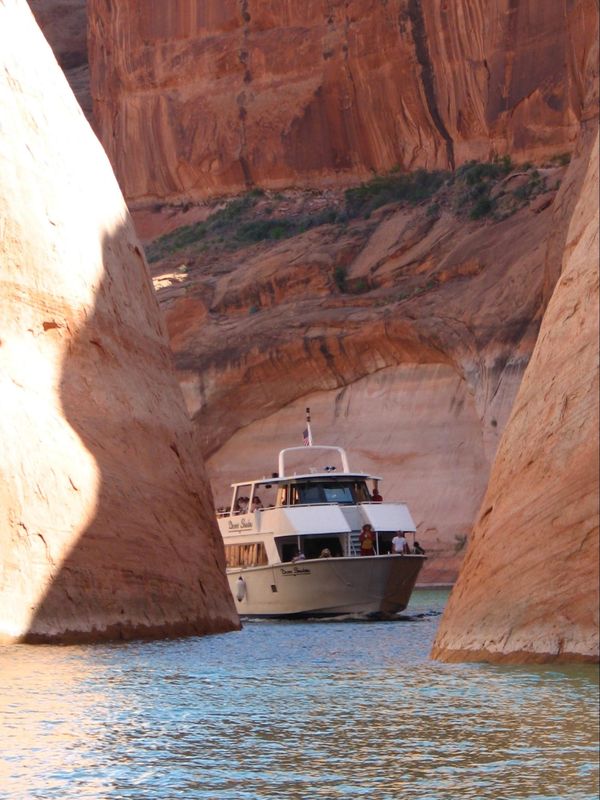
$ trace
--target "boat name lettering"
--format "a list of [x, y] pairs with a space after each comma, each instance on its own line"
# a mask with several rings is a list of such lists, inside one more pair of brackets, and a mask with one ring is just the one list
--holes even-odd
[[243, 518], [236, 521], [229, 519], [228, 524], [229, 530], [233, 531], [237, 531], [251, 529], [253, 528], [253, 520]]
[[308, 568], [295, 566], [291, 568], [281, 568], [281, 575], [292, 575], [307, 574], [311, 574], [311, 570]]

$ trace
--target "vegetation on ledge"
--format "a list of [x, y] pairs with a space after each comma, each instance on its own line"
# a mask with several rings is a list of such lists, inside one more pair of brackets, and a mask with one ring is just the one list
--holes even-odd
[[[391, 204], [413, 206], [427, 204], [426, 216], [437, 219], [444, 210], [471, 221], [483, 220], [500, 221], [530, 202], [538, 195], [557, 185], [547, 186], [548, 179], [543, 170], [531, 164], [514, 165], [508, 155], [490, 162], [469, 161], [452, 172], [419, 170], [412, 173], [401, 173], [395, 170], [347, 190], [343, 196], [324, 204], [310, 204], [301, 212], [290, 208], [285, 195], [256, 189], [217, 208], [205, 221], [181, 227], [155, 240], [146, 250], [149, 262], [156, 262], [178, 251], [200, 252], [209, 248], [213, 251], [234, 250], [260, 242], [281, 240], [295, 236], [322, 225], [346, 226], [354, 220], [369, 219], [375, 210]], [[561, 154], [550, 160], [547, 172], [551, 173], [566, 163], [568, 156]], [[367, 291], [368, 287], [351, 287], [339, 276], [334, 280], [340, 291]]]

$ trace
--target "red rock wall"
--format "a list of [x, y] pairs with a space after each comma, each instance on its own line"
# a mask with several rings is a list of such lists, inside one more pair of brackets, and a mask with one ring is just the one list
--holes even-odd
[[92, 101], [90, 91], [90, 80], [87, 45], [87, 0], [28, 0], [30, 8], [64, 72], [71, 87], [88, 120], [92, 121]]
[[486, 660], [497, 661], [598, 660], [599, 557], [598, 380], [598, 135], [596, 121], [586, 135], [594, 147], [585, 147], [574, 167], [586, 172], [582, 194], [573, 214], [566, 244], [563, 270], [544, 317], [540, 334], [499, 449], [474, 534], [435, 641], [432, 656], [445, 660]]
[[225, 580], [222, 547], [214, 521], [211, 496], [175, 375], [147, 268], [122, 197], [104, 153], [84, 119], [24, 0], [0, 2], [0, 98], [3, 110], [0, 132], [0, 403], [0, 553], [0, 639], [48, 641], [199, 633], [237, 628], [238, 621]]
[[[385, 209], [342, 226], [321, 226], [296, 237], [205, 257], [177, 250], [162, 267], [153, 264], [184, 394], [199, 430], [217, 503], [229, 504], [229, 482], [271, 473], [278, 449], [300, 442], [305, 405], [312, 407], [317, 441], [347, 447], [353, 463], [384, 477], [385, 496], [409, 502], [430, 557], [423, 578], [434, 582], [453, 580], [484, 493], [492, 461], [537, 334], [545, 267], [545, 240], [556, 224], [553, 209], [556, 182], [565, 170], [554, 169], [541, 204], [526, 206], [504, 220], [484, 223], [458, 218], [447, 210], [434, 220], [425, 207]], [[336, 269], [345, 270], [346, 279], [367, 282], [373, 289], [357, 293], [339, 291], [335, 283]]]
[[97, 128], [128, 200], [137, 203], [156, 199], [197, 198], [243, 191], [248, 187], [319, 186], [351, 182], [399, 165], [404, 169], [450, 167], [465, 160], [509, 152], [516, 159], [537, 159], [572, 149], [581, 113], [582, 62], [593, 39], [597, 8], [593, 0], [511, 0], [447, 2], [414, 0], [310, 0], [293, 4], [283, 0], [173, 0], [159, 5], [128, 0], [89, 0], [92, 90]]

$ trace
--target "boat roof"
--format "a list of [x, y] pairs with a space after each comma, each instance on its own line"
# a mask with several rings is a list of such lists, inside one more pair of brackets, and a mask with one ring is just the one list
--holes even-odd
[[346, 479], [368, 479], [380, 481], [381, 477], [365, 473], [351, 472], [353, 473], [327, 471], [329, 472], [308, 473], [288, 475], [281, 477], [264, 477], [247, 481], [232, 483], [230, 487], [235, 487], [244, 486], [252, 484], [268, 484], [287, 483], [302, 480], [310, 480], [314, 481], [323, 479], [327, 480]]
[[[232, 488], [254, 484], [273, 484], [303, 480], [319, 481], [324, 479], [328, 480], [353, 479], [369, 479], [377, 481], [383, 480], [380, 477], [362, 472], [350, 472], [346, 451], [341, 447], [328, 445], [311, 445], [307, 447], [291, 447], [282, 449], [279, 454], [278, 465], [279, 465], [278, 474], [274, 474], [270, 477], [265, 476], [261, 479], [232, 483]], [[285, 474], [285, 455], [291, 452], [310, 452], [314, 450], [336, 451], [341, 460], [342, 470], [338, 471], [336, 467], [326, 467], [318, 471], [314, 469], [310, 472], [298, 474]]]

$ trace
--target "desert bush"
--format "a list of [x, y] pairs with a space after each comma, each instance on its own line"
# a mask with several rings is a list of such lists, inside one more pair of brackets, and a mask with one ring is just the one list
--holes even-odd
[[377, 208], [391, 202], [402, 202], [412, 204], [416, 204], [430, 198], [443, 184], [448, 177], [448, 173], [441, 171], [429, 171], [421, 169], [411, 173], [401, 174], [393, 172], [385, 176], [378, 176], [358, 186], [345, 191], [346, 211], [349, 217], [355, 217], [360, 215], [367, 216]]
[[169, 254], [201, 240], [206, 237], [207, 231], [206, 223], [198, 223], [193, 225], [183, 226], [168, 234], [162, 236], [150, 244], [146, 249], [146, 255], [149, 262], [152, 263], [157, 261]]
[[560, 166], [565, 166], [569, 164], [571, 160], [571, 153], [561, 153], [555, 155], [551, 157], [550, 162], [555, 165]]
[[476, 220], [488, 215], [494, 208], [494, 202], [487, 194], [478, 199], [470, 211], [469, 216], [471, 219]]
[[340, 292], [345, 292], [346, 288], [346, 281], [347, 273], [346, 268], [341, 266], [337, 266], [334, 270], [333, 277], [335, 283]]
[[512, 162], [509, 156], [505, 156], [500, 159], [489, 162], [481, 162], [473, 160], [461, 165], [456, 171], [455, 176], [457, 180], [462, 180], [467, 184], [472, 186], [486, 182], [497, 180], [504, 177], [509, 174], [512, 168]]
[[530, 199], [546, 189], [546, 180], [541, 176], [539, 171], [535, 169], [530, 174], [528, 182], [516, 189], [513, 193], [514, 196], [521, 201], [528, 202]]
[[267, 219], [257, 219], [242, 223], [236, 229], [234, 237], [238, 243], [251, 243], [266, 240], [279, 240], [294, 235], [297, 231], [297, 225], [295, 221], [284, 218], [271, 218]]

